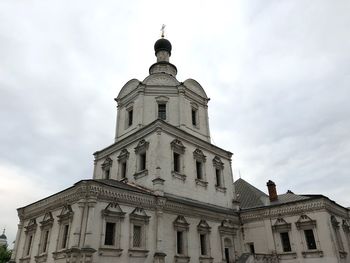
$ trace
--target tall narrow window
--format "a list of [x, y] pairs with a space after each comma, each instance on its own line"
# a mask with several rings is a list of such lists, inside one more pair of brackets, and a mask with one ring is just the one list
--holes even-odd
[[[176, 255], [178, 258], [187, 257], [188, 255], [188, 241], [187, 237], [189, 229], [189, 225], [184, 217], [179, 215], [177, 217], [173, 223], [175, 230], [174, 237], [175, 235], [176, 241], [175, 239], [176, 249]], [[183, 262], [190, 262], [188, 261], [180, 261]]]
[[116, 224], [111, 222], [106, 222], [105, 238], [104, 245], [114, 246], [115, 234], [115, 228]]
[[143, 139], [141, 140], [140, 140], [138, 144], [135, 148], [135, 152], [137, 160], [137, 167], [136, 171], [137, 171], [134, 175], [134, 179], [136, 179], [136, 180], [140, 178], [148, 175], [147, 164], [147, 151], [149, 146], [149, 142], [148, 142]]
[[196, 173], [197, 179], [201, 179], [199, 180], [203, 179], [202, 168], [202, 162], [198, 161], [196, 161]]
[[201, 255], [207, 255], [207, 245], [206, 234], [200, 234], [200, 245]]
[[107, 169], [106, 168], [104, 172], [105, 174], [105, 179], [110, 179], [110, 169], [108, 168]]
[[122, 149], [119, 155], [118, 156], [118, 176], [117, 176], [119, 180], [123, 180], [123, 179], [127, 178], [127, 166], [129, 155], [129, 153], [127, 149]]
[[30, 253], [32, 243], [33, 235], [30, 235], [28, 241], [26, 252], [26, 255], [29, 255]]
[[69, 225], [67, 224], [66, 223], [63, 227], [63, 234], [62, 239], [61, 248], [65, 248], [67, 247], [68, 235]]
[[126, 178], [126, 174], [127, 164], [126, 160], [122, 162], [121, 165], [121, 179], [122, 179]]
[[304, 230], [304, 231], [307, 247], [309, 250], [316, 249], [316, 244], [313, 231], [312, 229], [308, 229]]
[[282, 246], [283, 248], [283, 252], [290, 252], [291, 250], [291, 246], [288, 232], [281, 232], [280, 234]]
[[193, 126], [197, 126], [197, 110], [193, 108], [192, 108], [191, 112], [192, 120], [192, 124]]
[[197, 225], [197, 229], [199, 233], [200, 253], [201, 256], [210, 256], [210, 252], [209, 235], [211, 227], [208, 224], [205, 220], [200, 220], [199, 224]]
[[175, 172], [180, 172], [180, 154], [179, 154], [175, 152], [173, 152], [174, 167], [173, 168]]
[[166, 104], [158, 104], [158, 118], [164, 120], [166, 120]]
[[185, 181], [186, 177], [184, 173], [184, 158], [185, 148], [181, 141], [177, 139], [175, 139], [169, 144], [171, 145], [172, 153], [172, 171], [171, 171], [173, 178], [179, 179]]
[[48, 239], [49, 235], [49, 230], [46, 230], [44, 233], [44, 237], [42, 249], [41, 253], [43, 253], [47, 252]]
[[225, 247], [224, 253], [225, 255], [225, 259], [226, 263], [230, 263], [230, 257], [229, 248]]
[[101, 166], [102, 167], [103, 175], [103, 179], [110, 179], [111, 175], [110, 177], [111, 174], [110, 174], [113, 162], [113, 160], [109, 157], [107, 157], [104, 161]]
[[250, 243], [249, 246], [249, 247], [251, 254], [255, 254], [255, 250], [254, 243]]
[[183, 231], [177, 231], [177, 254], [184, 254], [183, 243]]
[[120, 207], [118, 203], [113, 203], [108, 204], [102, 211], [102, 228], [103, 226], [102, 232], [100, 236], [100, 246], [99, 251], [101, 254], [108, 253], [112, 253], [113, 251], [113, 256], [118, 257], [122, 254], [122, 249], [120, 249], [121, 229], [122, 221], [124, 220], [125, 214]]
[[134, 224], [133, 231], [133, 247], [141, 247], [142, 234], [141, 230], [142, 230], [141, 226], [135, 225]]
[[133, 211], [129, 216], [130, 222], [130, 240], [129, 257], [147, 257], [148, 251], [147, 249], [149, 238], [147, 238], [149, 220], [150, 216], [147, 215], [144, 209], [140, 207], [136, 207]]
[[141, 153], [139, 157], [140, 164], [139, 168], [141, 168], [138, 170], [142, 171], [146, 169], [146, 152], [142, 153]]
[[128, 111], [128, 125], [129, 127], [132, 126], [133, 122], [133, 108], [129, 109], [128, 109], [127, 113]]
[[221, 181], [221, 170], [217, 168], [215, 169], [216, 179], [216, 186], [222, 186]]

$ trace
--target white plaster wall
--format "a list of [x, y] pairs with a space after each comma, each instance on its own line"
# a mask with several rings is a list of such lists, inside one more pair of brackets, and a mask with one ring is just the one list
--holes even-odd
[[[184, 155], [182, 156], [183, 168], [183, 172], [186, 176], [186, 180], [184, 181], [172, 176], [172, 156], [171, 143], [175, 138], [163, 132], [160, 135], [154, 133], [147, 136], [144, 139], [149, 142], [149, 147], [147, 153], [147, 160], [146, 165], [148, 172], [147, 176], [135, 180], [134, 175], [137, 171], [137, 156], [134, 151], [138, 141], [134, 142], [126, 147], [130, 154], [127, 164], [127, 177], [129, 182], [134, 182], [147, 188], [153, 190], [153, 180], [157, 175], [156, 167], [160, 167], [160, 176], [165, 180], [164, 187], [165, 192], [192, 199], [225, 207], [232, 208], [233, 192], [233, 179], [230, 167], [230, 161], [221, 156], [221, 160], [224, 164], [224, 168], [222, 172], [223, 179], [226, 192], [222, 192], [216, 189], [215, 184], [216, 184], [215, 171], [212, 161], [216, 154], [208, 149], [201, 149], [206, 157], [206, 161], [204, 164], [205, 178], [208, 183], [206, 187], [196, 184], [196, 173], [195, 160], [193, 157], [193, 153], [197, 147], [190, 142], [182, 140], [183, 145], [186, 147]], [[111, 179], [120, 179], [120, 175], [118, 175], [119, 168], [118, 157], [120, 150], [108, 156], [113, 160], [113, 163], [110, 174]], [[99, 160], [96, 165], [96, 170], [94, 178], [100, 179], [103, 178], [102, 164], [105, 160]]]

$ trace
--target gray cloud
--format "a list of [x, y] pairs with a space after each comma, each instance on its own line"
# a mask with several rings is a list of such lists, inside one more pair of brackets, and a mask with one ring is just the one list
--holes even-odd
[[70, 186], [77, 181], [92, 176], [92, 152], [113, 143], [116, 107], [113, 99], [124, 83], [134, 77], [141, 80], [148, 75], [148, 67], [154, 62], [153, 43], [159, 36], [160, 24], [167, 24], [167, 34], [173, 45], [172, 61], [179, 69], [178, 79], [182, 81], [189, 77], [196, 79], [203, 85], [211, 99], [209, 106], [211, 130], [214, 143], [235, 153], [233, 165], [236, 180], [240, 169], [242, 177], [264, 190], [267, 179], [275, 180], [280, 193], [290, 189], [297, 193], [321, 193], [346, 206], [350, 206], [347, 187], [350, 183], [349, 171], [350, 141], [348, 134], [350, 127], [349, 85], [350, 81], [349, 62], [350, 39], [347, 32], [350, 25], [348, 1], [316, 1], [311, 4], [295, 1], [225, 1], [214, 3], [207, 1], [179, 2], [175, 5], [162, 1], [128, 3], [123, 5], [113, 1], [94, 2], [78, 1], [72, 2], [2, 1], [0, 5], [0, 115], [2, 122], [0, 133], [0, 178], [3, 183], [0, 187], [0, 198], [8, 200], [5, 209], [8, 216], [0, 221], [0, 225], [6, 225], [11, 242], [15, 235], [16, 208], [32, 202]]

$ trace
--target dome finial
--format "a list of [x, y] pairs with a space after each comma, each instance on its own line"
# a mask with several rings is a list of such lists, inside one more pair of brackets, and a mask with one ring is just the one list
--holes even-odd
[[164, 38], [165, 29], [166, 25], [164, 24], [162, 24], [161, 31], [161, 37]]

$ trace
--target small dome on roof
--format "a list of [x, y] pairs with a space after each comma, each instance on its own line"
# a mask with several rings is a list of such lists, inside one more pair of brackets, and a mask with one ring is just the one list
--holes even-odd
[[170, 42], [170, 41], [164, 38], [161, 38], [156, 41], [154, 46], [155, 54], [157, 54], [157, 52], [162, 51], [167, 51], [169, 54], [170, 57], [171, 55], [172, 46]]
[[7, 239], [6, 235], [5, 234], [1, 234], [0, 237], [0, 239]]

